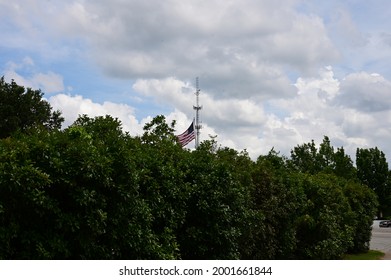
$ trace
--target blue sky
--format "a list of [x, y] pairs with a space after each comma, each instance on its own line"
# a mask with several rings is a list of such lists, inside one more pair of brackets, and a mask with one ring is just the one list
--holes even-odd
[[200, 102], [203, 106], [201, 117], [203, 126], [201, 140], [216, 134], [219, 144], [239, 150], [246, 149], [254, 159], [274, 148], [287, 156], [295, 145], [315, 140], [318, 144], [326, 134], [336, 147], [342, 146], [354, 157], [356, 148], [380, 147], [391, 158], [391, 148], [388, 144], [391, 139], [391, 72], [389, 68], [391, 57], [391, 10], [389, 1], [381, 0], [372, 1], [354, 0], [347, 1], [253, 0], [230, 1], [212, 0], [169, 0], [165, 1], [79, 0], [70, 1], [50, 0], [0, 0], [0, 75], [29, 87], [42, 89], [54, 109], [61, 109], [68, 125], [84, 112], [92, 116], [109, 114], [121, 119], [124, 129], [135, 135], [142, 133], [142, 126], [156, 115], [164, 114], [169, 121], [176, 119], [178, 134], [186, 129], [195, 115], [192, 107], [195, 102], [195, 78], [199, 76], [201, 92]]

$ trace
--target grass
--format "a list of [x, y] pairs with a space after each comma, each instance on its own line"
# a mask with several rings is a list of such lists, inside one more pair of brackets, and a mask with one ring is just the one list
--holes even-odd
[[380, 251], [373, 250], [369, 250], [367, 253], [353, 254], [346, 254], [344, 258], [344, 260], [380, 260], [383, 256], [384, 258], [385, 253]]

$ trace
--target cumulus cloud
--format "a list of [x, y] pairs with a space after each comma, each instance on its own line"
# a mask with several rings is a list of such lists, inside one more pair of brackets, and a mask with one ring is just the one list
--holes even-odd
[[197, 75], [203, 80], [203, 86], [212, 94], [218, 96], [247, 98], [251, 97], [266, 98], [288, 96], [295, 93], [284, 67], [294, 70], [307, 71], [317, 68], [325, 62], [336, 59], [338, 54], [328, 37], [322, 21], [319, 17], [300, 14], [295, 9], [296, 1], [285, 1], [283, 7], [275, 1], [205, 1], [189, 3], [177, 0], [169, 1], [111, 1], [109, 6], [106, 1], [87, 1], [70, 3], [56, 21], [62, 32], [77, 34], [92, 45], [92, 56], [107, 74], [115, 77], [130, 78], [163, 78], [174, 76], [182, 80], [186, 80]]
[[80, 115], [86, 114], [91, 117], [110, 115], [118, 119], [122, 122], [122, 126], [124, 130], [129, 132], [134, 135], [142, 134], [142, 122], [139, 122], [134, 115], [134, 109], [127, 105], [110, 102], [105, 102], [102, 104], [94, 102], [91, 99], [85, 98], [79, 95], [74, 96], [63, 94], [58, 94], [49, 98], [49, 101], [54, 110], [60, 110], [65, 120], [63, 126], [66, 127], [72, 124], [78, 117]]
[[[199, 97], [202, 108], [200, 112], [202, 127], [200, 141], [207, 140], [216, 136], [219, 144], [240, 150], [246, 149], [253, 157], [268, 150], [269, 146], [265, 147], [260, 139], [262, 127], [267, 121], [267, 117], [264, 110], [262, 103], [253, 100], [245, 99], [229, 98], [217, 99], [206, 91], [201, 90]], [[176, 108], [174, 112], [168, 115], [168, 119], [173, 119], [177, 120], [177, 130], [178, 134], [185, 130], [191, 122], [195, 113], [192, 107], [196, 103], [194, 86], [189, 82], [183, 82], [177, 79], [171, 77], [166, 79], [139, 79], [133, 86], [134, 90], [146, 96], [153, 96], [158, 103], [166, 103]], [[193, 144], [188, 146], [192, 148]]]
[[[256, 100], [228, 98], [217, 99], [206, 91], [201, 91], [200, 102], [203, 107], [201, 111], [202, 131], [201, 140], [207, 140], [211, 136], [217, 136], [218, 143], [239, 150], [246, 149], [254, 159], [258, 156], [266, 153], [273, 148], [285, 155], [289, 155], [294, 145], [308, 142], [313, 139], [319, 144], [322, 140], [324, 135], [328, 135], [335, 146], [344, 146], [346, 151], [354, 158], [356, 147], [366, 147], [377, 146], [387, 152], [387, 146], [383, 139], [389, 139], [391, 135], [387, 128], [391, 123], [391, 110], [387, 109], [377, 112], [362, 110], [358, 107], [351, 105], [352, 97], [347, 99], [345, 90], [352, 84], [365, 83], [376, 80], [387, 85], [388, 81], [382, 76], [359, 73], [352, 74], [340, 80], [335, 77], [332, 67], [328, 66], [320, 70], [317, 77], [305, 78], [299, 78], [295, 84], [296, 90], [295, 96], [289, 99], [279, 99], [271, 100], [268, 106]], [[185, 82], [172, 77], [164, 79], [139, 79], [133, 84], [133, 89], [143, 96], [154, 98], [156, 103], [167, 103], [175, 109], [166, 114], [167, 122], [176, 121], [176, 134], [183, 132], [191, 122], [194, 115], [192, 107], [195, 103], [194, 86], [189, 82]], [[79, 114], [88, 114], [92, 116], [109, 114], [119, 118], [124, 123], [124, 129], [134, 134], [142, 133], [142, 125], [151, 120], [153, 116], [149, 116], [141, 120], [137, 120], [133, 108], [127, 105], [108, 102], [100, 104], [94, 102], [81, 96], [73, 96], [61, 94], [49, 98], [51, 103], [54, 108], [62, 110], [69, 125], [75, 120]], [[188, 148], [194, 148], [192, 143]]]
[[[119, 119], [121, 121], [123, 130], [130, 133], [130, 135], [137, 136], [142, 134], [144, 125], [152, 120], [153, 116], [148, 116], [142, 119], [138, 120], [135, 115], [134, 108], [124, 104], [110, 102], [98, 103], [94, 102], [90, 99], [77, 95], [58, 94], [49, 98], [49, 101], [54, 110], [60, 110], [65, 120], [63, 127], [67, 127], [73, 123], [79, 116], [85, 114], [91, 117], [93, 117], [109, 115]], [[165, 115], [167, 123], [176, 122], [175, 128], [176, 130], [175, 134], [179, 134], [186, 130], [193, 120], [184, 113], [177, 109]], [[209, 139], [209, 135], [217, 135], [216, 131], [207, 124], [203, 124], [202, 131], [202, 140]], [[227, 145], [232, 147], [233, 142], [223, 138], [218, 142], [225, 146]], [[190, 143], [186, 148], [194, 149], [194, 143]]]
[[376, 112], [380, 111], [391, 110], [391, 82], [380, 75], [375, 73], [370, 74], [365, 72], [361, 72], [359, 73], [353, 73], [348, 75], [341, 83], [341, 94], [337, 100], [338, 103], [346, 107], [357, 109], [358, 111], [371, 112]]
[[324, 135], [329, 136], [336, 145], [343, 146], [354, 159], [356, 148], [377, 146], [387, 153], [391, 153], [388, 143], [391, 133], [388, 128], [391, 124], [391, 108], [389, 104], [390, 81], [378, 74], [358, 73], [353, 73], [340, 80], [334, 77], [334, 73], [332, 67], [327, 67], [320, 70], [318, 77], [306, 78], [299, 78], [296, 84], [298, 94], [292, 99], [274, 100], [272, 105], [285, 113], [281, 116], [277, 114], [267, 120], [264, 133], [265, 141], [277, 143], [279, 148], [286, 154], [292, 147], [292, 143], [305, 143], [314, 139], [317, 143], [321, 142]]
[[[383, 76], [360, 73], [352, 74], [341, 80], [335, 78], [332, 67], [327, 67], [320, 70], [317, 77], [307, 78], [299, 78], [295, 85], [297, 89], [295, 97], [288, 99], [277, 99], [270, 102], [271, 106], [265, 106], [260, 102], [247, 99], [216, 99], [207, 92], [201, 91], [200, 101], [203, 106], [201, 117], [203, 127], [201, 136], [201, 140], [205, 140], [216, 134], [219, 144], [241, 150], [246, 149], [253, 158], [266, 153], [272, 148], [288, 156], [294, 145], [314, 140], [320, 144], [324, 135], [328, 135], [335, 145], [344, 146], [347, 152], [354, 156], [356, 147], [363, 147], [378, 146], [387, 152], [387, 147], [381, 139], [389, 139], [391, 135], [387, 128], [391, 123], [391, 110], [385, 109], [380, 111], [372, 112], [351, 105], [353, 97], [348, 98], [346, 89], [354, 90], [349, 87], [358, 83], [378, 82], [381, 88], [389, 83]], [[176, 134], [183, 132], [191, 122], [194, 114], [192, 107], [195, 102], [194, 88], [191, 83], [181, 81], [172, 77], [160, 80], [156, 79], [141, 79], [135, 82], [133, 89], [143, 96], [154, 98], [157, 103], [169, 103], [174, 109], [166, 114], [167, 122], [176, 121]], [[87, 114], [93, 116], [109, 114], [120, 119], [123, 124], [124, 129], [134, 135], [141, 134], [143, 125], [154, 117], [149, 116], [141, 120], [136, 119], [134, 108], [127, 105], [110, 102], [96, 103], [81, 96], [73, 96], [62, 94], [54, 95], [49, 100], [54, 108], [62, 110], [68, 126], [74, 121], [79, 114]], [[192, 143], [188, 148], [194, 148]]]
[[330, 27], [333, 31], [335, 37], [337, 37], [340, 43], [348, 46], [354, 48], [362, 47], [368, 44], [369, 40], [368, 34], [367, 34], [360, 30], [354, 20], [353, 20], [349, 11], [341, 7], [339, 7], [332, 15], [332, 22], [330, 25]]
[[[220, 99], [216, 99], [207, 92], [201, 91], [200, 97], [202, 105], [205, 108], [202, 112], [203, 118], [210, 124], [217, 126], [236, 126], [240, 124], [242, 127], [259, 125], [263, 119], [263, 108], [257, 102], [247, 99], [228, 98]], [[195, 105], [195, 89], [191, 84], [183, 82], [174, 78], [169, 78], [161, 80], [154, 79], [148, 80], [144, 79], [136, 81], [133, 87], [136, 91], [148, 96], [154, 96], [158, 102], [164, 102], [192, 115], [192, 105]]]
[[[158, 110], [146, 110], [142, 119], [135, 117], [143, 106], [163, 110], [168, 120], [176, 120], [178, 134], [186, 129], [194, 116], [194, 78], [199, 75], [201, 90], [202, 141], [211, 135], [218, 135], [218, 142], [236, 149], [247, 149], [254, 157], [273, 148], [286, 154], [297, 144], [313, 140], [320, 142], [325, 134], [354, 155], [356, 147], [376, 145], [387, 151], [391, 118], [389, 62], [391, 55], [389, 29], [389, 17], [382, 18], [386, 23], [377, 26], [369, 20], [361, 21], [362, 14], [353, 14], [352, 4], [334, 0], [313, 2], [293, 0], [284, 1], [284, 5], [275, 0], [209, 1], [152, 0], [148, 1], [97, 0], [53, 1], [16, 0], [0, 2], [1, 31], [3, 38], [0, 49], [16, 49], [21, 53], [27, 53], [22, 61], [10, 58], [4, 72], [9, 79], [13, 78], [19, 83], [52, 94], [50, 101], [54, 108], [62, 110], [68, 125], [80, 114], [88, 114], [92, 116], [109, 114], [119, 118], [130, 133], [141, 133], [143, 124], [151, 119]], [[129, 81], [128, 98], [116, 102], [112, 96], [96, 96], [101, 103], [82, 96], [83, 92], [74, 95], [64, 94], [64, 74], [58, 69], [42, 68], [77, 57], [79, 53], [90, 67], [108, 77]], [[377, 16], [372, 3], [363, 1], [357, 4], [370, 14]], [[82, 88], [74, 84], [87, 78], [81, 72], [77, 82], [67, 80], [67, 87]], [[119, 102], [139, 99], [138, 108]], [[373, 30], [362, 28], [367, 23]]]
[[[331, 105], [333, 98], [339, 94], [339, 82], [333, 75], [332, 67], [328, 67], [321, 70], [318, 77], [306, 78], [299, 78], [296, 83], [297, 91], [296, 97], [290, 100], [286, 99], [275, 100], [273, 103], [276, 107], [283, 109], [287, 114], [284, 118], [284, 122], [295, 128], [296, 130], [300, 131], [300, 134], [306, 138], [311, 134], [322, 132], [331, 136], [327, 130], [332, 130], [329, 123], [334, 123], [338, 124], [339, 120], [338, 108], [333, 108]], [[325, 122], [329, 122], [327, 126]]]
[[[25, 57], [22, 62], [18, 63], [11, 61], [8, 62], [4, 71], [4, 77], [8, 80], [14, 79], [16, 83], [34, 89], [41, 89], [45, 93], [54, 93], [63, 91], [64, 89], [63, 77], [59, 74], [49, 71], [46, 73], [37, 72], [39, 71], [34, 67], [34, 63], [33, 59], [29, 57]], [[25, 72], [27, 71], [26, 75], [19, 74], [20, 71]]]

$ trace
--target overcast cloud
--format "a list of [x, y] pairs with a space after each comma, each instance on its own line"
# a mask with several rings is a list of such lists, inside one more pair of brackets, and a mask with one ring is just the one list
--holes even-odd
[[82, 0], [66, 1], [0, 0], [0, 65], [1, 75], [29, 87], [40, 88], [55, 109], [61, 109], [68, 125], [76, 119], [78, 114], [101, 115], [110, 114], [122, 120], [125, 129], [135, 135], [141, 133], [143, 124], [156, 115], [163, 114], [170, 120], [176, 119], [178, 133], [186, 129], [194, 117], [195, 89], [195, 76], [200, 78], [200, 102], [203, 106], [201, 113], [203, 127], [201, 140], [215, 134], [219, 143], [239, 150], [247, 149], [253, 158], [268, 152], [272, 148], [287, 155], [295, 145], [314, 140], [319, 143], [326, 134], [335, 146], [343, 146], [354, 157], [356, 147], [379, 147], [391, 158], [390, 140], [391, 104], [391, 73], [389, 67], [391, 56], [390, 8], [388, 1], [369, 1], [242, 0], [238, 1], [206, 0], [127, 1], [121, 0]]

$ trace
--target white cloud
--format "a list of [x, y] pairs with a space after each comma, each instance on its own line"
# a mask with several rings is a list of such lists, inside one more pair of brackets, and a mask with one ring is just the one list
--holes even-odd
[[[17, 63], [10, 61], [8, 62], [4, 71], [4, 75], [7, 80], [13, 79], [18, 84], [35, 89], [41, 89], [45, 93], [55, 93], [63, 91], [64, 89], [63, 77], [60, 75], [49, 70], [47, 73], [41, 73], [33, 66], [35, 65], [33, 59], [29, 57], [25, 57], [21, 63]], [[23, 75], [19, 74], [19, 72], [24, 72], [26, 71], [30, 73]]]
[[337, 132], [335, 127], [340, 121], [340, 110], [331, 106], [332, 99], [339, 94], [339, 81], [333, 77], [333, 73], [331, 67], [328, 67], [321, 70], [317, 78], [299, 78], [296, 83], [297, 91], [297, 96], [291, 100], [287, 99], [276, 100], [273, 102], [274, 106], [284, 110], [288, 116], [283, 117], [284, 123], [299, 132], [303, 139], [307, 139], [313, 135], [317, 135], [321, 133], [324, 135], [332, 136]]
[[263, 138], [269, 143], [276, 143], [275, 147], [285, 154], [290, 152], [294, 145], [310, 142], [313, 138], [318, 145], [326, 135], [339, 146], [344, 146], [346, 150], [354, 160], [356, 148], [377, 146], [390, 155], [391, 151], [388, 144], [391, 134], [388, 128], [391, 124], [391, 108], [389, 104], [390, 81], [378, 74], [358, 73], [353, 73], [341, 80], [335, 78], [331, 67], [326, 67], [320, 71], [318, 77], [308, 78], [299, 78], [296, 84], [298, 92], [297, 96], [290, 100], [285, 99], [273, 101], [273, 106], [285, 112], [283, 117], [274, 115], [267, 121]]
[[354, 73], [348, 75], [341, 83], [341, 94], [337, 101], [345, 107], [354, 108], [360, 111], [369, 112], [376, 112], [380, 111], [391, 110], [391, 82], [380, 75], [375, 73], [371, 74], [364, 72]]
[[339, 7], [332, 15], [332, 21], [330, 27], [333, 31], [334, 36], [338, 40], [340, 44], [342, 44], [351, 48], [355, 48], [364, 47], [369, 41], [368, 34], [359, 29], [359, 28], [355, 22], [352, 18], [352, 16], [349, 11], [345, 8]]
[[64, 88], [63, 79], [61, 75], [51, 72], [47, 72], [49, 73], [38, 73], [34, 75], [31, 79], [34, 88], [41, 88], [44, 92], [49, 93], [59, 92], [64, 90]]
[[92, 56], [107, 74], [115, 77], [128, 78], [155, 78], [159, 79], [174, 76], [181, 80], [186, 80], [195, 76], [200, 76], [204, 87], [211, 95], [240, 98], [252, 97], [269, 98], [292, 95], [294, 91], [284, 67], [292, 70], [309, 71], [317, 68], [325, 62], [336, 59], [338, 54], [328, 37], [322, 20], [314, 15], [309, 16], [298, 13], [295, 8], [296, 1], [285, 1], [283, 6], [271, 0], [259, 1], [217, 1], [185, 2], [177, 0], [169, 1], [110, 1], [92, 1], [74, 2], [66, 6], [54, 21], [54, 27], [71, 37], [78, 36], [90, 44]]
[[[203, 108], [200, 112], [201, 117], [204, 127], [201, 140], [209, 139], [209, 134], [218, 136], [219, 141], [226, 143], [231, 143], [236, 142], [235, 146], [241, 149], [245, 149], [249, 143], [246, 137], [250, 138], [253, 133], [257, 132], [266, 120], [266, 116], [262, 105], [255, 100], [231, 98], [216, 99], [207, 92], [201, 91], [199, 96], [200, 100], [200, 104]], [[136, 81], [133, 87], [136, 91], [147, 96], [154, 96], [157, 103], [166, 103], [180, 111], [185, 113], [189, 121], [195, 113], [192, 107], [196, 102], [194, 93], [195, 89], [191, 84], [180, 81], [174, 78], [169, 78], [160, 80], [154, 79], [147, 80], [145, 79]], [[209, 127], [214, 129], [209, 131]], [[258, 133], [254, 133], [256, 138]]]
[[[391, 56], [389, 26], [390, 20], [383, 1], [380, 5], [362, 1], [355, 3], [336, 1], [310, 1], [288, 0], [282, 4], [276, 0], [211, 1], [190, 1], [170, 0], [166, 1], [78, 0], [69, 2], [58, 0], [47, 1], [19, 0], [5, 2], [0, 0], [0, 15], [2, 19], [0, 48], [26, 54], [24, 59], [10, 58], [5, 70], [6, 77], [13, 78], [19, 83], [57, 95], [50, 98], [53, 107], [61, 109], [68, 123], [74, 122], [78, 114], [102, 115], [110, 114], [121, 119], [125, 129], [135, 133], [142, 132], [142, 124], [153, 118], [137, 119], [135, 115], [149, 105], [163, 109], [169, 120], [176, 119], [178, 133], [187, 128], [194, 115], [192, 107], [195, 102], [193, 78], [200, 77], [203, 130], [202, 138], [207, 140], [209, 134], [218, 136], [219, 143], [238, 149], [247, 149], [254, 157], [273, 148], [287, 154], [293, 146], [313, 139], [319, 143], [326, 134], [353, 155], [356, 147], [377, 145], [386, 151], [390, 137], [391, 103], [391, 73], [388, 66]], [[71, 81], [54, 62], [65, 61], [69, 58], [75, 59], [75, 54], [88, 64], [93, 60], [96, 67], [107, 76], [124, 79], [134, 84], [128, 100], [141, 99], [137, 108], [115, 102], [112, 96], [96, 96], [98, 100], [112, 101], [99, 103], [79, 95], [57, 94], [64, 91], [63, 77], [67, 77], [67, 88], [84, 88], [76, 84], [85, 78], [81, 72], [78, 82]], [[146, 109], [145, 115], [154, 113]]]
[[[220, 99], [216, 99], [207, 92], [201, 91], [200, 96], [200, 100], [201, 104], [204, 108], [201, 113], [206, 121], [211, 124], [215, 124], [219, 123], [221, 127], [242, 125], [242, 127], [247, 126], [259, 125], [262, 121], [264, 117], [262, 107], [254, 101], [247, 99], [228, 98]], [[148, 96], [154, 96], [159, 103], [164, 102], [184, 112], [188, 112], [190, 116], [193, 114], [192, 105], [195, 105], [195, 88], [188, 83], [183, 82], [174, 78], [168, 78], [160, 80], [155, 79], [147, 80], [145, 79], [136, 81], [133, 87], [136, 91]]]
[[[356, 148], [377, 146], [387, 154], [391, 153], [388, 147], [388, 139], [391, 139], [391, 133], [388, 128], [391, 124], [391, 109], [375, 112], [371, 112], [348, 106], [351, 98], [345, 98], [342, 89], [348, 87], [351, 83], [366, 83], [376, 81], [381, 84], [389, 84], [383, 76], [361, 73], [351, 74], [341, 81], [335, 78], [332, 67], [327, 67], [320, 70], [317, 78], [299, 78], [296, 84], [297, 92], [294, 98], [274, 100], [271, 107], [265, 107], [256, 101], [247, 99], [216, 99], [207, 92], [200, 92], [200, 102], [203, 106], [201, 117], [203, 128], [201, 132], [201, 141], [216, 135], [219, 144], [239, 150], [247, 149], [253, 159], [273, 148], [285, 155], [289, 156], [292, 148], [296, 145], [309, 142], [313, 139], [319, 144], [325, 135], [329, 136], [335, 147], [343, 146], [354, 160]], [[176, 120], [176, 134], [183, 132], [191, 122], [194, 115], [192, 106], [195, 102], [194, 87], [190, 84], [174, 78], [161, 79], [139, 80], [134, 84], [134, 89], [144, 96], [153, 96], [157, 103], [169, 102], [175, 109], [165, 115], [168, 121]], [[152, 119], [153, 115], [140, 120], [135, 117], [134, 108], [127, 105], [108, 102], [100, 104], [79, 96], [73, 96], [62, 94], [58, 94], [49, 99], [54, 109], [60, 109], [67, 121], [66, 125], [71, 124], [79, 114], [87, 114], [91, 116], [104, 115], [108, 114], [118, 118], [122, 121], [124, 129], [134, 135], [141, 134], [143, 125]], [[187, 148], [194, 148], [194, 144], [190, 144]]]
[[[268, 101], [269, 107], [256, 99], [241, 99], [231, 98], [217, 99], [207, 92], [201, 91], [200, 102], [203, 106], [201, 113], [201, 119], [212, 131], [213, 135], [218, 135], [218, 141], [223, 144], [239, 150], [247, 149], [253, 158], [268, 152], [272, 148], [286, 155], [290, 155], [290, 150], [296, 145], [309, 142], [313, 139], [319, 144], [326, 134], [338, 147], [343, 145], [354, 159], [356, 147], [366, 147], [377, 145], [387, 149], [386, 142], [391, 136], [387, 128], [391, 121], [387, 121], [391, 112], [390, 108], [377, 113], [370, 110], [363, 110], [357, 105], [362, 101], [354, 101], [354, 96], [348, 95], [356, 90], [355, 85], [361, 88], [375, 88], [379, 102], [386, 97], [389, 82], [383, 77], [378, 75], [362, 73], [354, 73], [341, 80], [336, 78], [330, 65], [319, 70], [317, 77], [305, 78], [299, 78], [296, 83], [296, 95], [288, 99], [276, 99]], [[191, 106], [195, 103], [194, 88], [190, 83], [186, 83], [174, 78], [161, 79], [139, 80], [133, 85], [136, 91], [147, 96], [153, 96], [159, 104], [166, 102], [186, 115], [186, 121], [181, 127], [184, 131], [194, 114]], [[208, 139], [208, 133], [202, 130], [202, 140]], [[358, 93], [358, 100], [366, 98], [364, 94]], [[371, 103], [377, 104], [376, 97]]]
[[49, 101], [54, 110], [60, 110], [65, 120], [63, 126], [66, 127], [72, 124], [78, 117], [80, 115], [86, 114], [91, 117], [110, 115], [121, 120], [123, 129], [129, 132], [133, 135], [138, 135], [142, 133], [142, 122], [137, 121], [134, 115], [134, 109], [125, 104], [118, 104], [111, 102], [105, 102], [102, 104], [96, 103], [79, 95], [74, 96], [63, 94], [58, 94], [49, 98]]
[[[127, 105], [109, 102], [105, 102], [102, 104], [94, 102], [79, 95], [74, 96], [63, 94], [58, 94], [49, 98], [49, 101], [54, 110], [60, 110], [65, 120], [63, 127], [66, 127], [70, 125], [81, 115], [86, 114], [91, 117], [110, 115], [121, 120], [123, 130], [128, 132], [134, 136], [141, 135], [143, 132], [143, 127], [146, 123], [151, 121], [154, 116], [148, 116], [140, 120], [137, 120], [134, 114], [134, 109]], [[179, 134], [186, 130], [193, 120], [186, 115], [186, 114], [178, 110], [174, 110], [174, 111], [166, 115], [166, 120], [168, 124], [175, 120], [176, 124], [175, 128], [176, 130], [175, 134]], [[209, 135], [216, 135], [215, 130], [206, 124], [204, 124], [202, 130], [202, 137], [201, 141], [209, 139]], [[194, 143], [190, 143], [186, 148], [194, 149]], [[226, 145], [228, 140], [219, 141], [219, 144]]]

